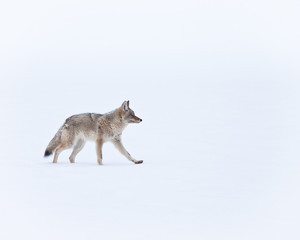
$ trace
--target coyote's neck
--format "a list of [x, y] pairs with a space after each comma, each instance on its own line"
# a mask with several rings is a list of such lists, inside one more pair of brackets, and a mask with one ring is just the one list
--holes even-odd
[[115, 133], [121, 134], [126, 126], [128, 125], [127, 123], [123, 121], [122, 117], [119, 116], [119, 109], [117, 109], [115, 110], [105, 114], [103, 117], [105, 118], [103, 119], [106, 125], [108, 125], [112, 130]]

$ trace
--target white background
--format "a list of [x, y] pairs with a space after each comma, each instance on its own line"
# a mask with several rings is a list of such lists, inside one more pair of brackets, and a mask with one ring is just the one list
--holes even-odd
[[[0, 239], [231, 239], [300, 239], [299, 145], [300, 139], [299, 115], [300, 39], [300, 1], [232, 1], [188, 1], [72, 1], [60, 0], [56, 1], [5, 1], [0, 4], [0, 99], [1, 103], [0, 200]], [[143, 165], [134, 165], [118, 153], [110, 143], [104, 146], [104, 166], [97, 166], [94, 143], [87, 144], [72, 166], [68, 161], [69, 151], [62, 153], [56, 166], [51, 163], [52, 158], [42, 158], [45, 148], [65, 119], [71, 115], [84, 112], [104, 113], [119, 107], [124, 100], [129, 100], [132, 108], [143, 120], [142, 124], [128, 126], [123, 135], [124, 145], [135, 158], [144, 160]]]

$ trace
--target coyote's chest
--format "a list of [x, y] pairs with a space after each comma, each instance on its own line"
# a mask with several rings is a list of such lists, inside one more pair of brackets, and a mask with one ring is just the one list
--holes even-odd
[[104, 140], [105, 141], [109, 141], [113, 139], [117, 138], [121, 135], [123, 131], [125, 126], [122, 124], [118, 122], [111, 122], [104, 119], [101, 121], [100, 122], [98, 128], [98, 136]]

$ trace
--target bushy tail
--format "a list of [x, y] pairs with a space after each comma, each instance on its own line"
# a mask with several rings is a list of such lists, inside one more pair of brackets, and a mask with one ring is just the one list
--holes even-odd
[[61, 136], [62, 128], [60, 128], [53, 138], [48, 145], [45, 151], [44, 156], [45, 157], [46, 157], [52, 154], [54, 150], [58, 147], [61, 142]]

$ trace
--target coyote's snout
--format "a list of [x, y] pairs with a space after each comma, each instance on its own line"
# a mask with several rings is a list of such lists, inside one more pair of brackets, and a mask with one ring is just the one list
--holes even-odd
[[113, 111], [105, 114], [101, 114], [89, 113], [74, 115], [67, 119], [50, 142], [44, 154], [45, 157], [50, 155], [55, 151], [53, 163], [56, 163], [59, 155], [63, 150], [73, 147], [73, 150], [69, 158], [70, 162], [74, 164], [76, 155], [82, 150], [87, 140], [96, 141], [96, 146], [97, 160], [99, 165], [102, 165], [102, 147], [105, 142], [111, 141], [121, 153], [129, 160], [137, 164], [141, 163], [144, 161], [134, 159], [126, 150], [123, 145], [121, 140], [121, 136], [124, 129], [129, 123], [139, 123], [143, 120], [136, 116], [133, 110], [129, 108], [129, 101], [125, 101], [120, 107]]

